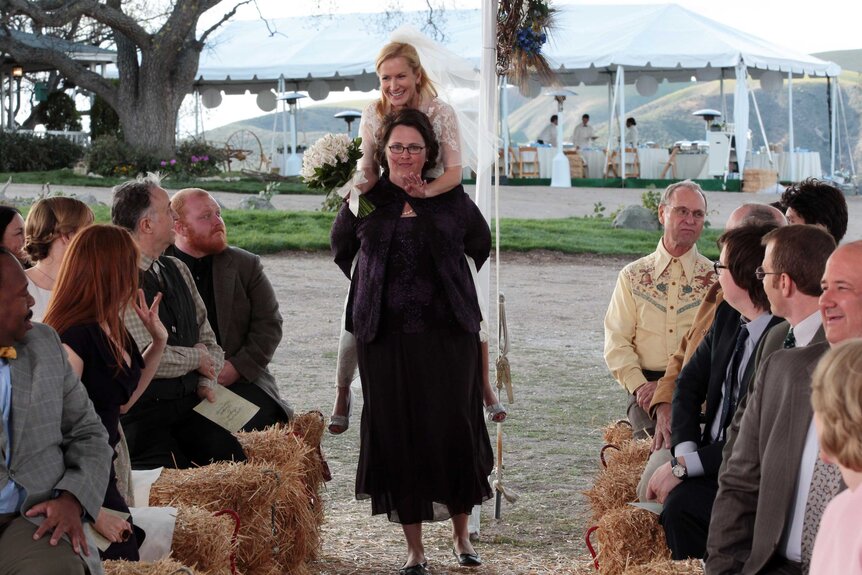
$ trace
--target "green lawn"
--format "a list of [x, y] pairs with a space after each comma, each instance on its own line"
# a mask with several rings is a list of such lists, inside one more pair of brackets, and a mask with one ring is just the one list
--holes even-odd
[[[606, 255], [642, 255], [654, 251], [661, 232], [651, 232], [613, 229], [609, 218], [565, 218], [544, 220], [503, 219], [501, 225], [501, 250], [513, 251], [550, 250], [570, 254], [588, 253]], [[329, 233], [334, 217], [333, 213], [313, 212], [255, 211], [225, 210], [224, 216], [228, 230], [230, 243], [259, 254], [268, 254], [292, 250], [329, 250]], [[699, 245], [700, 252], [712, 259], [719, 258], [715, 242], [721, 230], [706, 229]], [[109, 207], [96, 207], [97, 221], [109, 222]]]

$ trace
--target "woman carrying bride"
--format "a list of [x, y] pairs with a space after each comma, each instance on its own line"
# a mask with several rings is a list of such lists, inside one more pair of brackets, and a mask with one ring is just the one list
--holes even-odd
[[[425, 171], [410, 175], [404, 182], [404, 191], [412, 197], [431, 198], [447, 192], [461, 184], [462, 168], [461, 138], [458, 119], [453, 107], [441, 100], [413, 45], [405, 42], [391, 42], [383, 47], [375, 62], [380, 84], [381, 98], [367, 106], [362, 114], [359, 131], [363, 155], [356, 168], [362, 170], [367, 183], [358, 186], [362, 192], [372, 189], [379, 179], [381, 170], [377, 143], [382, 123], [388, 114], [406, 109], [418, 110], [427, 115], [440, 149], [429, 161]], [[349, 426], [351, 401], [350, 388], [356, 365], [354, 344], [350, 335], [342, 329], [336, 378], [337, 394], [329, 429], [333, 434], [343, 433]], [[483, 400], [490, 420], [495, 422], [504, 421], [506, 413], [490, 384], [488, 374], [488, 346], [486, 340], [482, 344], [483, 370]], [[430, 41], [422, 40], [432, 49]]]
[[466, 254], [480, 267], [487, 259], [491, 244], [490, 232], [484, 217], [461, 186], [432, 198], [415, 198], [405, 189], [418, 179], [439, 150], [435, 134], [425, 114], [406, 108], [384, 119], [376, 154], [385, 171], [366, 196], [377, 208], [360, 220], [344, 205], [332, 228], [331, 242], [335, 261], [351, 281], [346, 312], [346, 329], [355, 335], [364, 402], [360, 430], [361, 444], [356, 480], [356, 498], [372, 500], [372, 514], [386, 513], [391, 521], [402, 524], [408, 553], [400, 575], [425, 575], [429, 573], [422, 540], [422, 522], [453, 520], [453, 552], [460, 566], [476, 566], [482, 564], [468, 537], [468, 515], [473, 507], [492, 496], [487, 479], [494, 461], [483, 417], [482, 353], [479, 337], [481, 314]]

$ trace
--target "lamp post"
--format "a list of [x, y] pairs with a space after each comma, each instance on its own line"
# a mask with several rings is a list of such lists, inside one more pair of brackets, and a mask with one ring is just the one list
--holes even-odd
[[353, 110], [342, 111], [335, 114], [334, 115], [335, 118], [340, 118], [345, 120], [347, 125], [347, 132], [348, 136], [351, 136], [351, 126], [352, 122], [358, 118], [361, 118], [361, 113], [357, 111]]
[[[283, 171], [284, 175], [299, 175], [301, 170], [302, 163], [300, 157], [296, 154], [297, 148], [296, 119], [297, 105], [297, 100], [306, 96], [296, 92], [281, 92], [277, 98], [283, 102], [283, 112], [285, 116], [289, 118], [291, 138], [291, 152], [289, 156], [285, 155], [284, 167]], [[287, 147], [285, 141], [285, 151]]]
[[10, 93], [9, 127], [14, 131], [18, 130], [14, 119], [20, 109], [21, 91], [21, 83], [24, 73], [23, 67], [19, 65], [14, 65], [11, 71], [11, 75], [16, 83], [16, 102], [14, 110], [12, 110], [11, 101], [11, 95]]
[[558, 105], [557, 142], [557, 152], [554, 157], [552, 174], [551, 187], [571, 187], [571, 174], [569, 162], [563, 151], [563, 110], [564, 102], [567, 96], [573, 96], [577, 93], [567, 89], [560, 89], [546, 92], [544, 95], [553, 96]]

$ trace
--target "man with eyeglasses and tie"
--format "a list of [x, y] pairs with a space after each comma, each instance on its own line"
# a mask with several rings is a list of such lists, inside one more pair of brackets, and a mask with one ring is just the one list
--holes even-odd
[[[755, 364], [756, 368], [775, 350], [805, 346], [826, 341], [819, 310], [819, 298], [822, 293], [820, 282], [828, 259], [836, 247], [835, 238], [820, 226], [802, 224], [775, 230], [763, 237], [765, 252], [762, 266], [757, 268], [756, 276], [763, 284], [773, 315], [786, 319], [768, 332], [758, 350]], [[728, 443], [730, 450], [745, 405], [744, 401], [740, 406], [728, 433]]]
[[[236, 438], [225, 429], [194, 411], [201, 399], [214, 400], [214, 387], [224, 361], [224, 354], [207, 319], [207, 311], [187, 266], [179, 260], [162, 254], [173, 242], [176, 215], [156, 173], [120, 184], [113, 189], [112, 222], [129, 230], [140, 251], [140, 284], [149, 305], [159, 291], [164, 295], [158, 313], [168, 332], [167, 346], [153, 380], [132, 408], [121, 419], [128, 445], [133, 469], [185, 468], [217, 461], [245, 461], [245, 455]], [[127, 328], [142, 353], [153, 341], [133, 310], [124, 317]]]
[[741, 418], [735, 442], [719, 479], [719, 487], [709, 532], [705, 570], [708, 575], [769, 573], [806, 574], [822, 511], [828, 502], [844, 488], [837, 466], [823, 462], [818, 456], [819, 448], [812, 422], [811, 378], [818, 361], [827, 349], [849, 339], [862, 337], [862, 242], [856, 241], [839, 247], [829, 256], [820, 284], [819, 308], [827, 342], [776, 350], [759, 367], [752, 392]]
[[[660, 517], [674, 559], [699, 558], [704, 555], [712, 504], [718, 488], [718, 476], [727, 427], [740, 400], [746, 396], [748, 382], [754, 369], [754, 358], [758, 343], [767, 330], [782, 320], [769, 313], [769, 301], [754, 271], [763, 262], [764, 248], [761, 243], [764, 235], [775, 229], [774, 225], [744, 226], [726, 231], [719, 239], [720, 259], [713, 265], [725, 299], [717, 308], [712, 326], [679, 376], [673, 398], [671, 437], [673, 459], [657, 469], [648, 482], [647, 497], [665, 505]], [[704, 402], [706, 406], [703, 428], [701, 413]]]
[[654, 432], [655, 422], [647, 413], [659, 378], [663, 375], [669, 358], [676, 350], [682, 337], [690, 327], [697, 309], [715, 278], [711, 262], [697, 252], [696, 243], [703, 230], [707, 204], [703, 190], [694, 181], [687, 180], [670, 185], [663, 192], [659, 206], [659, 221], [665, 228], [655, 252], [627, 265], [620, 273], [604, 321], [605, 332], [604, 357], [613, 376], [629, 395], [627, 414], [637, 437], [642, 438]]

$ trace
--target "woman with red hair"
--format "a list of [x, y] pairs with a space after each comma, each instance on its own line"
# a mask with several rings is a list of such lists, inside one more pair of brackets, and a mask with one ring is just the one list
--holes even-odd
[[[157, 295], [151, 307], [147, 307], [142, 290], [138, 289], [138, 249], [127, 230], [111, 225], [94, 225], [81, 230], [72, 241], [65, 255], [44, 321], [59, 333], [73, 368], [85, 386], [96, 410], [107, 430], [111, 447], [115, 448], [120, 439], [119, 416], [128, 410], [146, 389], [154, 375], [167, 341], [167, 331], [159, 319], [158, 310], [161, 294]], [[112, 543], [101, 555], [103, 559], [138, 560], [138, 542], [130, 523], [116, 514], [129, 514], [129, 509], [117, 486], [116, 474], [113, 465], [103, 507], [95, 524], [96, 530]], [[154, 341], [142, 356], [122, 319], [127, 306], [133, 306]]]

